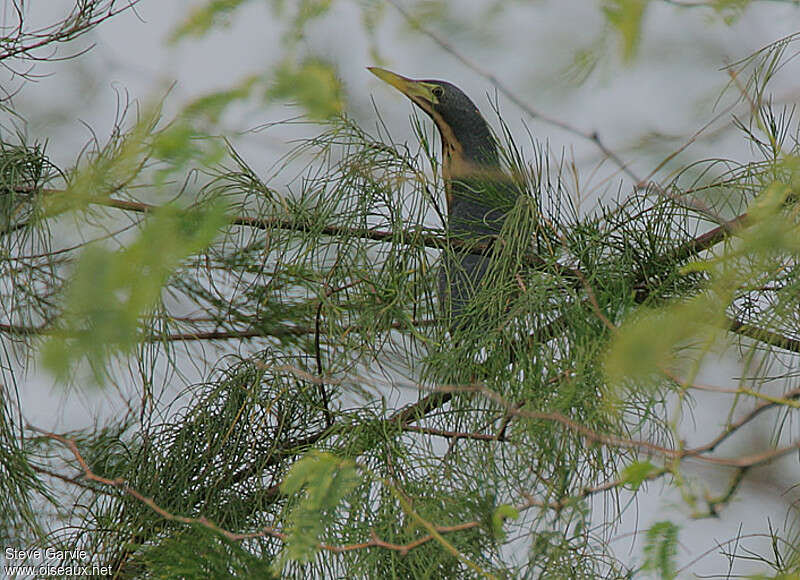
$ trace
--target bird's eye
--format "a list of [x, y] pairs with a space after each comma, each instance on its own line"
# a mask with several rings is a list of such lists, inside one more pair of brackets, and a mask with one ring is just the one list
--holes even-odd
[[432, 93], [435, 97], [440, 98], [442, 97], [444, 93], [444, 89], [440, 86], [434, 86], [432, 89]]

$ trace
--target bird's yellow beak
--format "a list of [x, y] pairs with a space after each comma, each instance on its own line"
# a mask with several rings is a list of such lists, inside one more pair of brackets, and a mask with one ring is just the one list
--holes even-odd
[[432, 104], [436, 104], [440, 101], [433, 92], [433, 84], [408, 78], [378, 67], [367, 67], [370, 72], [388, 84], [394, 87], [424, 109], [429, 111]]

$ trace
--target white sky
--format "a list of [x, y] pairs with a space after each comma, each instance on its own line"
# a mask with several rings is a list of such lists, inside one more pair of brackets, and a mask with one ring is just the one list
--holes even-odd
[[[687, 138], [715, 113], [714, 102], [730, 78], [721, 68], [800, 28], [800, 9], [780, 2], [756, 2], [735, 25], [726, 26], [704, 9], [681, 9], [660, 1], [649, 7], [638, 58], [627, 67], [614, 58], [603, 63], [581, 88], [567, 84], [563, 73], [575, 52], [600, 38], [605, 26], [595, 3], [582, 0], [542, 0], [517, 4], [496, 22], [476, 21], [470, 33], [440, 33], [469, 58], [492, 72], [532, 107], [588, 132], [598, 131], [603, 140], [644, 175], [681, 140], [666, 142], [662, 135]], [[171, 85], [166, 110], [175, 112], [181, 104], [210, 91], [222, 89], [247, 75], [268, 71], [281, 55], [281, 23], [275, 21], [268, 2], [250, 2], [230, 19], [229, 25], [198, 41], [188, 40], [170, 48], [165, 37], [193, 2], [143, 0], [136, 9], [100, 26], [90, 38], [96, 47], [80, 60], [39, 65], [35, 72], [47, 75], [24, 87], [14, 102], [28, 118], [30, 135], [49, 141], [48, 151], [55, 161], [68, 166], [91, 135], [80, 122], [86, 122], [102, 139], [112, 129], [120, 92], [143, 102], [161, 97]], [[789, 457], [774, 466], [753, 472], [731, 505], [716, 519], [692, 520], [680, 497], [657, 482], [638, 498], [635, 509], [628, 510], [614, 548], [623, 559], [640, 557], [642, 544], [626, 534], [667, 518], [682, 523], [680, 562], [685, 565], [719, 542], [732, 538], [742, 524], [742, 534], [765, 530], [768, 518], [781, 530], [789, 501], [799, 496], [788, 490], [800, 475], [796, 457]], [[338, 66], [349, 96], [349, 112], [367, 127], [374, 126], [373, 96], [396, 140], [411, 139], [410, 103], [364, 70], [373, 63], [354, 2], [339, 1], [332, 15], [313, 26], [313, 38], [301, 43], [300, 50], [320, 50]], [[493, 122], [487, 94], [495, 94], [489, 83], [420, 36], [409, 33], [393, 7], [387, 5], [385, 19], [378, 31], [380, 49], [388, 68], [411, 77], [442, 78], [462, 87]], [[117, 394], [93, 391], [65, 394], [45, 377], [38, 375], [23, 388], [23, 406], [33, 424], [69, 428], [88, 425]], [[592, 144], [526, 117], [524, 113], [501, 96], [502, 113], [524, 146], [527, 141], [522, 122], [528, 123], [537, 138], [572, 153], [588, 177], [599, 157]], [[276, 157], [288, 149], [287, 139], [298, 134], [275, 129], [236, 138], [247, 160], [259, 171], [266, 171]], [[232, 133], [298, 114], [299, 110], [283, 103], [264, 108], [238, 108], [225, 120]], [[737, 135], [701, 141], [680, 157], [681, 162], [710, 155], [746, 160], [752, 153]], [[716, 432], [728, 412], [709, 396], [697, 398], [696, 425], [686, 424], [687, 437], [697, 442]], [[705, 368], [702, 380], [727, 387], [740, 370], [732, 352]], [[775, 97], [788, 104], [798, 102], [797, 65], [778, 78]], [[752, 446], [724, 446], [722, 453], [755, 451], [768, 443], [773, 417], [752, 433]], [[696, 574], [726, 573], [727, 559], [712, 553], [690, 568]], [[720, 490], [726, 474], [702, 468], [686, 467]], [[44, 19], [56, 4], [44, 1], [29, 6]], [[761, 566], [741, 565], [738, 573], [767, 572]], [[613, 168], [607, 164], [590, 184], [598, 185]], [[457, 2], [466, 15], [483, 3]], [[749, 545], [760, 551], [768, 545], [763, 540]], [[481, 45], [472, 40], [480, 34], [489, 39]], [[654, 135], [647, 147], [641, 140]], [[57, 418], [51, 410], [65, 409]]]

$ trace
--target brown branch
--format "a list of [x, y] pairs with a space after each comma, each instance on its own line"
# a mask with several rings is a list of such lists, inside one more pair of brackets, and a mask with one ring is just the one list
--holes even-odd
[[[434, 535], [428, 534], [406, 544], [396, 544], [380, 539], [374, 530], [370, 530], [370, 540], [365, 542], [343, 545], [334, 545], [323, 543], [318, 544], [318, 548], [334, 553], [341, 553], [365, 549], [372, 547], [379, 547], [398, 552], [403, 556], [412, 550], [435, 539]], [[281, 540], [285, 542], [289, 535], [274, 528], [266, 527], [257, 532], [238, 534], [217, 530], [233, 541], [238, 541], [258, 537], [270, 536]], [[472, 521], [450, 526], [435, 526], [436, 532], [440, 534], [469, 530], [481, 526], [480, 522]], [[203, 523], [198, 521], [195, 523]]]
[[158, 342], [165, 341], [169, 342], [184, 341], [223, 340], [241, 340], [257, 338], [279, 337], [292, 336], [301, 336], [313, 334], [313, 330], [308, 327], [283, 326], [270, 328], [268, 332], [261, 330], [223, 331], [222, 330], [175, 333], [164, 335], [156, 335], [148, 337], [148, 342]]
[[[478, 393], [502, 406], [506, 413], [524, 418], [549, 421], [559, 423], [588, 440], [605, 446], [641, 450], [675, 460], [691, 459], [716, 465], [739, 468], [760, 466], [800, 448], [800, 439], [788, 445], [759, 453], [730, 458], [723, 458], [704, 455], [712, 450], [719, 443], [714, 443], [718, 437], [708, 444], [688, 449], [674, 449], [655, 444], [647, 441], [600, 433], [558, 412], [543, 412], [516, 408], [501, 396], [485, 386], [484, 385], [443, 386], [436, 390], [442, 393], [469, 392]], [[750, 415], [747, 421], [764, 409], [759, 408]], [[723, 438], [731, 434], [725, 433]]]
[[697, 255], [706, 250], [723, 241], [738, 230], [748, 226], [750, 218], [746, 212], [706, 232], [683, 244], [667, 255], [668, 260], [683, 261]]
[[81, 476], [80, 475], [72, 477], [64, 475], [36, 465], [29, 463], [29, 467], [35, 472], [52, 477], [96, 493], [103, 493], [107, 495], [112, 495], [103, 489], [96, 486], [90, 485], [80, 480]]
[[[241, 340], [261, 338], [314, 335], [315, 330], [310, 327], [284, 325], [286, 326], [273, 326], [268, 329], [189, 331], [178, 333], [149, 335], [145, 338], [145, 342], [169, 342], [215, 340]], [[29, 326], [0, 323], [0, 333], [4, 332], [11, 335], [23, 336], [46, 335], [54, 331], [49, 326]], [[433, 319], [411, 320], [412, 325], [418, 328], [433, 326], [439, 322]], [[341, 330], [343, 334], [360, 331], [364, 328], [360, 325], [348, 325]], [[388, 330], [398, 330], [406, 327], [407, 323], [398, 321], [392, 323], [385, 328]], [[323, 331], [323, 335], [330, 334]], [[375, 327], [369, 330], [374, 331]]]
[[[704, 445], [693, 448], [696, 453], [704, 453], [713, 451], [724, 441], [739, 429], [762, 413], [767, 410], [782, 405], [777, 401], [763, 401], [757, 405], [749, 412], [738, 420], [730, 424], [716, 437]], [[788, 401], [800, 399], [800, 386], [783, 394], [781, 398]]]
[[746, 323], [734, 318], [729, 318], [728, 323], [730, 331], [766, 344], [790, 351], [800, 353], [800, 340], [789, 338], [773, 331], [768, 330]]
[[[554, 501], [549, 502], [537, 499], [529, 494], [523, 494], [527, 501], [515, 507], [519, 511], [523, 511], [532, 507], [537, 507], [559, 511], [563, 509], [578, 500], [585, 499], [593, 495], [610, 491], [623, 486], [630, 482], [624, 478], [619, 478], [598, 485], [583, 487], [574, 495], [566, 496]], [[672, 472], [669, 469], [661, 467], [653, 470], [643, 477], [642, 482], [654, 480]]]
[[[269, 331], [261, 330], [222, 331], [222, 330], [175, 333], [164, 335], [149, 335], [145, 338], [145, 342], [163, 342], [210, 340], [239, 340], [244, 339], [308, 335], [315, 333], [312, 329], [305, 327], [282, 326], [270, 328]], [[56, 330], [46, 325], [36, 326], [29, 326], [0, 323], [0, 332], [18, 336], [51, 335]]]
[[[302, 326], [282, 326], [270, 328], [268, 332], [261, 330], [223, 331], [203, 331], [179, 333], [153, 337], [149, 340], [157, 342], [163, 340], [172, 341], [195, 340], [219, 340], [275, 337], [309, 335], [315, 334], [316, 330], [310, 327]], [[411, 319], [410, 324], [416, 328], [423, 328], [437, 325], [439, 321], [432, 319]], [[354, 324], [342, 327], [342, 334], [364, 331], [363, 326]], [[387, 326], [385, 330], [401, 330], [409, 325], [408, 322], [394, 321]], [[375, 331], [376, 327], [371, 327], [369, 331]], [[322, 335], [330, 334], [321, 331]]]
[[[506, 434], [508, 427], [511, 422], [513, 415], [506, 413], [503, 418], [497, 433], [494, 438], [499, 441], [506, 441]], [[513, 407], [516, 409], [520, 409], [524, 404], [524, 402], [519, 402]]]
[[737, 469], [728, 486], [724, 493], [715, 497], [707, 497], [706, 499], [708, 508], [707, 512], [691, 514], [693, 519], [699, 519], [707, 517], [717, 517], [721, 509], [729, 503], [740, 486], [750, 468], [749, 466], [744, 466]]
[[42, 327], [33, 327], [21, 325], [0, 323], [0, 332], [18, 336], [29, 336], [41, 334], [46, 330]]
[[466, 439], [488, 441], [504, 441], [505, 438], [496, 434], [490, 434], [471, 432], [464, 432], [444, 430], [435, 428], [410, 425], [406, 425], [402, 427], [404, 431], [408, 431], [432, 435], [446, 438], [457, 439]]
[[[270, 526], [265, 527], [256, 532], [244, 533], [237, 533], [226, 530], [204, 516], [195, 518], [174, 514], [160, 506], [151, 498], [128, 486], [122, 478], [109, 479], [95, 474], [84, 459], [73, 439], [28, 425], [28, 428], [39, 433], [44, 437], [58, 441], [67, 447], [80, 467], [84, 479], [115, 488], [139, 501], [166, 520], [192, 525], [200, 525], [222, 535], [232, 542], [259, 537], [272, 537], [285, 542], [288, 538], [288, 534]], [[365, 542], [345, 545], [335, 545], [323, 543], [318, 544], [318, 548], [335, 553], [341, 553], [375, 547], [396, 551], [403, 555], [418, 547], [435, 539], [435, 534], [428, 534], [406, 544], [397, 544], [381, 540], [372, 529], [369, 540]], [[477, 520], [449, 526], [433, 526], [436, 534], [447, 534], [477, 528], [482, 524]], [[68, 482], [83, 486], [77, 479], [46, 472]]]
[[[442, 250], [450, 248], [476, 255], [489, 255], [494, 251], [493, 247], [496, 236], [486, 236], [486, 239], [479, 241], [451, 238], [441, 234], [427, 233], [423, 231], [403, 231], [398, 240], [398, 233], [393, 230], [354, 228], [344, 226], [328, 225], [320, 227], [295, 220], [275, 217], [269, 218], [259, 218], [248, 216], [232, 216], [229, 220], [230, 224], [264, 230], [274, 229], [300, 232], [317, 231], [322, 235], [334, 237], [356, 237], [381, 242], [393, 242], [408, 245], [419, 243], [426, 247]], [[158, 205], [111, 198], [92, 198], [89, 203], [136, 213], [148, 214], [159, 209]], [[548, 262], [532, 252], [528, 252], [525, 257], [525, 261], [529, 266], [544, 270], [551, 270], [564, 277], [575, 278], [576, 274], [574, 268], [555, 262]], [[38, 189], [42, 194], [49, 195], [63, 194], [65, 190], [51, 189]], [[15, 230], [28, 226], [27, 222], [13, 226]], [[18, 190], [30, 193], [35, 192], [32, 188], [21, 188]]]
[[409, 405], [397, 411], [386, 421], [398, 427], [404, 428], [414, 422], [419, 420], [427, 415], [431, 412], [441, 407], [452, 399], [452, 392], [437, 391], [429, 394], [415, 403]]
[[22, 22], [19, 23], [19, 36], [26, 34], [31, 37], [39, 39], [28, 44], [19, 43], [13, 48], [0, 52], [0, 61], [23, 55], [30, 59], [37, 60], [28, 53], [48, 45], [67, 42], [89, 31], [101, 23], [123, 12], [133, 8], [140, 0], [126, 0], [121, 8], [113, 9], [114, 0], [109, 3], [107, 10], [99, 16], [92, 18], [92, 13], [97, 11], [96, 6], [85, 12], [87, 16], [82, 20], [83, 10], [70, 13], [66, 19], [62, 21], [60, 30], [53, 27], [49, 30], [42, 30], [25, 34], [22, 30]]

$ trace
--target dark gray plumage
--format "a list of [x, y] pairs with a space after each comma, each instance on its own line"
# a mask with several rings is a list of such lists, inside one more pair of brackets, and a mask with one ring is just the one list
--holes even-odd
[[502, 172], [496, 143], [488, 125], [473, 102], [457, 87], [448, 82], [436, 80], [413, 80], [379, 68], [369, 68], [371, 72], [403, 93], [430, 117], [438, 128], [442, 143], [442, 164], [448, 208], [447, 230], [450, 238], [462, 242], [454, 253], [445, 255], [439, 281], [439, 291], [445, 314], [451, 318], [451, 328], [459, 326], [465, 309], [485, 275], [491, 256], [469, 253], [462, 247], [489, 240], [500, 233], [506, 215], [513, 205], [518, 192], [509, 177]]
[[444, 310], [456, 324], [485, 276], [491, 257], [491, 252], [480, 254], [467, 251], [476, 244], [487, 244], [500, 234], [506, 215], [513, 205], [517, 190], [509, 180], [485, 179], [453, 180], [450, 185], [451, 189], [447, 228], [450, 239], [464, 243], [465, 248], [458, 247], [445, 255], [439, 275], [439, 292]]

